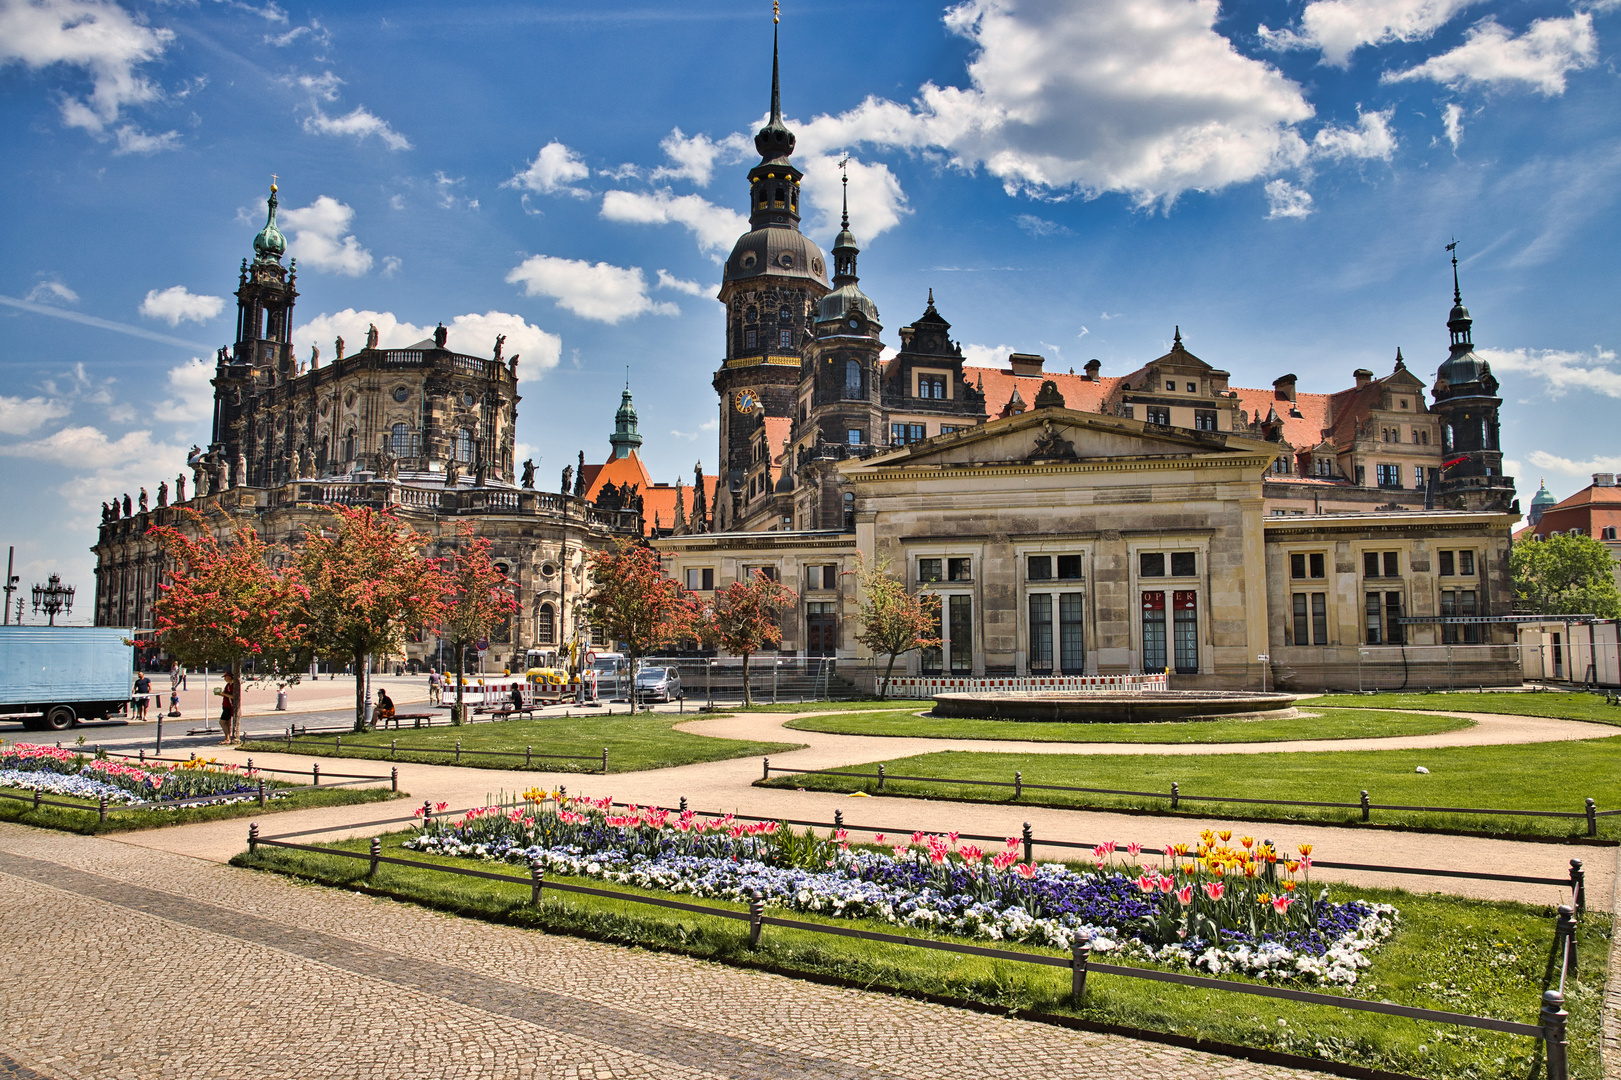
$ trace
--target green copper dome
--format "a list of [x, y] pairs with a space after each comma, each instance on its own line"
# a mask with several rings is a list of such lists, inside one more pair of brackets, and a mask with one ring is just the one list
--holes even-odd
[[277, 186], [273, 184], [268, 201], [268, 215], [266, 224], [254, 238], [253, 245], [256, 256], [260, 259], [272, 259], [279, 260], [286, 250], [286, 239], [276, 224], [277, 194]]

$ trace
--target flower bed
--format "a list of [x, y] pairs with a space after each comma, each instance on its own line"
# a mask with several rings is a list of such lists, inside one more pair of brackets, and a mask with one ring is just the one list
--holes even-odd
[[1016, 837], [1000, 853], [961, 843], [958, 836], [916, 833], [893, 841], [877, 835], [878, 849], [852, 848], [843, 829], [825, 839], [772, 822], [750, 823], [634, 807], [615, 815], [610, 800], [558, 799], [532, 790], [521, 807], [474, 810], [459, 821], [433, 820], [403, 846], [434, 854], [523, 863], [538, 860], [543, 870], [658, 890], [739, 901], [759, 895], [775, 907], [838, 917], [871, 919], [954, 935], [1068, 948], [1077, 934], [1090, 941], [1094, 954], [1131, 957], [1215, 973], [1238, 972], [1259, 977], [1353, 984], [1371, 949], [1393, 932], [1399, 914], [1391, 905], [1329, 901], [1326, 888], [1310, 896], [1310, 844], [1292, 860], [1245, 836], [1233, 847], [1230, 832], [1205, 833], [1198, 844], [1171, 845], [1157, 867], [1140, 866], [1140, 844], [1107, 844], [1094, 850], [1091, 868], [1020, 862]]
[[[224, 801], [256, 795], [259, 779], [257, 772], [207, 758], [175, 763], [144, 763], [138, 766], [90, 757], [69, 749], [21, 744], [0, 753], [0, 786], [98, 800], [103, 797], [114, 803], [161, 803], [216, 796]], [[270, 780], [266, 786], [283, 787]], [[267, 798], [279, 796], [267, 790]]]

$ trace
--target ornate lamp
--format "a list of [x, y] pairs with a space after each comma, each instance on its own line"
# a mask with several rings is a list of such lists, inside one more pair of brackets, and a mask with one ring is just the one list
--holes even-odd
[[71, 613], [75, 591], [75, 587], [62, 585], [59, 575], [52, 573], [45, 585], [35, 584], [32, 589], [33, 599], [33, 609], [36, 615], [43, 611], [49, 616], [49, 625], [54, 626], [54, 619], [61, 612]]

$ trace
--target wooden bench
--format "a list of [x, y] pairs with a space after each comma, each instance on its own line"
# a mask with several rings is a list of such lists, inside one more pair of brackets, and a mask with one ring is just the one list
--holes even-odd
[[400, 726], [400, 721], [409, 719], [413, 721], [413, 727], [420, 728], [425, 720], [431, 724], [434, 714], [429, 713], [396, 713], [391, 717], [380, 719], [377, 725], [379, 729], [386, 729], [391, 724], [397, 731]]
[[508, 705], [492, 710], [490, 714], [492, 720], [507, 719], [514, 715], [521, 714], [527, 718], [533, 718], [534, 711], [537, 706], [530, 705], [518, 706]]

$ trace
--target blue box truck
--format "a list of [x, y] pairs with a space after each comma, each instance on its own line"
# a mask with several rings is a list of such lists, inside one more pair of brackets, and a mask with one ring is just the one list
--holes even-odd
[[131, 697], [134, 675], [134, 648], [125, 641], [133, 636], [133, 630], [111, 627], [11, 626], [0, 626], [0, 721], [20, 719], [29, 730], [66, 730], [81, 720], [104, 718], [126, 710]]

